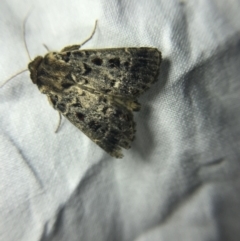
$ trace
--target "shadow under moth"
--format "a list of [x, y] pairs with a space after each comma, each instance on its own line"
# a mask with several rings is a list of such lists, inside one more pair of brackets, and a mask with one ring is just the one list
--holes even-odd
[[[144, 47], [136, 48], [121, 48], [93, 49], [79, 50], [81, 46], [91, 39], [96, 29], [97, 21], [94, 30], [89, 38], [81, 44], [64, 47], [60, 52], [48, 52], [44, 57], [38, 56], [28, 64], [28, 68], [32, 82], [36, 85], [41, 93], [46, 94], [50, 103], [58, 112], [64, 116], [74, 125], [109, 154], [114, 157], [119, 158], [123, 157], [121, 148], [129, 149], [134, 138], [136, 129], [132, 111], [140, 111], [140, 105], [137, 101], [138, 97], [148, 89], [157, 79], [161, 62], [161, 54], [159, 50], [155, 48]], [[25, 37], [24, 37], [26, 49], [27, 49]], [[24, 24], [24, 35], [25, 33], [25, 22]]]

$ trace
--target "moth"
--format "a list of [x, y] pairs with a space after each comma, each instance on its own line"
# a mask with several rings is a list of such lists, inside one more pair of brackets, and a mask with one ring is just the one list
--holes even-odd
[[48, 52], [44, 57], [38, 56], [28, 64], [28, 68], [32, 82], [37, 85], [39, 91], [47, 96], [51, 105], [55, 109], [86, 135], [94, 142], [112, 156], [116, 158], [122, 158], [122, 148], [129, 149], [134, 138], [136, 130], [136, 126], [133, 116], [133, 111], [140, 111], [140, 105], [137, 100], [139, 96], [145, 92], [157, 79], [161, 62], [161, 53], [158, 49], [146, 47], [134, 48], [122, 48], [90, 49], [80, 50], [81, 46], [92, 38], [96, 30], [97, 20], [94, 29], [90, 37], [81, 44], [73, 45], [65, 47], [59, 52]]

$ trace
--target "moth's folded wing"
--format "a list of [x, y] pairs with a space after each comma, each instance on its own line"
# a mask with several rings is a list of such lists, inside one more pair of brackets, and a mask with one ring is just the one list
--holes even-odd
[[85, 50], [81, 50], [69, 52], [64, 52], [59, 54], [62, 59], [66, 59], [68, 64], [72, 65], [72, 70], [69, 76], [71, 76], [74, 82], [85, 85], [86, 87], [93, 88], [105, 94], [118, 95], [124, 96], [130, 98], [137, 97], [151, 86], [151, 84], [157, 80], [159, 69], [161, 62], [161, 53], [155, 48], [141, 47], [143, 48], [117, 48], [107, 49]]
[[112, 156], [118, 158], [122, 158], [121, 147], [129, 149], [134, 138], [135, 130], [135, 124], [133, 118], [132, 112], [127, 109], [123, 106], [118, 104], [104, 96], [95, 94], [88, 91], [84, 91], [77, 87], [71, 87], [60, 95], [57, 99], [53, 100], [54, 96], [50, 96], [50, 100], [53, 104], [55, 109], [59, 111], [66, 117], [79, 129], [84, 133], [92, 140]]

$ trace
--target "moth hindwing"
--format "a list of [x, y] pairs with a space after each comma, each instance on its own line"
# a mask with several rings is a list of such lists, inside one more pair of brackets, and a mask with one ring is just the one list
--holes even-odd
[[73, 124], [84, 133], [93, 141], [113, 157], [122, 158], [121, 148], [129, 149], [135, 134], [135, 124], [132, 111], [139, 111], [141, 105], [137, 102], [137, 98], [149, 88], [157, 79], [158, 74], [161, 61], [161, 53], [155, 48], [142, 47], [140, 48], [118, 48], [79, 50], [81, 45], [66, 46], [61, 52], [49, 52], [44, 57], [40, 56], [36, 57], [28, 66], [32, 82], [37, 85], [41, 93], [46, 94], [52, 106], [69, 120]]

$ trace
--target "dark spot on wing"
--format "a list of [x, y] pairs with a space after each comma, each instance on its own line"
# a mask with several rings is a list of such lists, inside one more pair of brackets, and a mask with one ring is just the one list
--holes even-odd
[[109, 62], [109, 66], [112, 68], [116, 67], [120, 67], [120, 59], [118, 58], [113, 58], [108, 61]]
[[116, 81], [115, 80], [111, 80], [110, 85], [112, 88], [114, 86]]
[[127, 61], [125, 62], [123, 63], [125, 64], [123, 64], [126, 69], [128, 70], [128, 69], [130, 65], [131, 64]]
[[77, 118], [81, 121], [84, 121], [85, 116], [81, 113], [79, 112], [76, 113]]
[[94, 63], [96, 65], [101, 66], [103, 61], [101, 60], [103, 59], [98, 58], [94, 58], [93, 60], [92, 58], [92, 63]]
[[94, 121], [90, 121], [88, 124], [89, 128], [96, 132], [101, 126], [100, 124]]
[[119, 141], [116, 137], [114, 133], [109, 133], [109, 134], [106, 138], [110, 144], [116, 145]]
[[85, 63], [84, 62], [85, 73], [84, 71], [83, 75], [86, 75], [92, 71], [91, 67]]
[[106, 100], [108, 99], [104, 98], [101, 100], [105, 103], [108, 101]]
[[106, 112], [108, 109], [108, 107], [104, 107], [102, 111], [105, 115], [106, 113]]
[[63, 83], [62, 86], [65, 90], [66, 89], [74, 85], [74, 83]]

